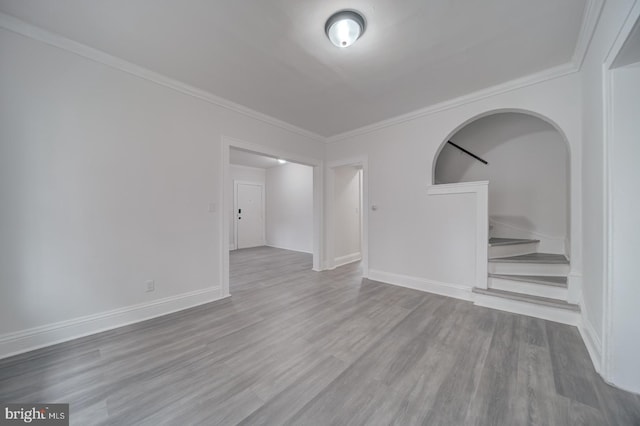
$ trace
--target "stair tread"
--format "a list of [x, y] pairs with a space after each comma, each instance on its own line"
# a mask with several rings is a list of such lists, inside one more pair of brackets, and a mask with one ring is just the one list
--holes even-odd
[[493, 247], [498, 246], [513, 245], [522, 244], [537, 243], [541, 241], [539, 240], [525, 239], [505, 238], [489, 238], [489, 246]]
[[525, 282], [529, 282], [544, 285], [567, 288], [567, 276], [548, 276], [526, 275], [498, 274], [494, 274], [490, 273], [488, 275], [489, 277], [519, 281]]
[[554, 264], [569, 264], [569, 260], [567, 259], [565, 255], [560, 254], [544, 253], [532, 253], [530, 254], [520, 255], [507, 257], [495, 258], [489, 259], [489, 262], [519, 263], [531, 263]]
[[499, 297], [546, 306], [569, 310], [579, 312], [580, 308], [578, 305], [569, 303], [563, 300], [525, 294], [502, 290], [473, 288], [473, 292], [475, 293]]

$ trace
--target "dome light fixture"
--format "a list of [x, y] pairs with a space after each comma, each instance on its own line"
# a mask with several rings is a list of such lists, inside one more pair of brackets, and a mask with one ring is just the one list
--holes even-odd
[[366, 23], [363, 16], [358, 12], [351, 10], [343, 10], [337, 12], [330, 16], [326, 23], [325, 28], [326, 35], [333, 44], [338, 47], [343, 48], [350, 46], [364, 33], [366, 27]]

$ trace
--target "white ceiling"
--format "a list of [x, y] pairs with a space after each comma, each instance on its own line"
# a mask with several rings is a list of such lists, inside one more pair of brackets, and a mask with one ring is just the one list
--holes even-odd
[[[114, 0], [104, 1], [72, 0], [0, 0], [0, 11], [30, 23], [320, 135], [328, 137], [409, 112], [480, 89], [569, 62], [575, 50], [587, 0], [352, 0], [348, 2], [343, 0]], [[324, 23], [332, 13], [343, 8], [353, 8], [362, 12], [369, 24], [364, 36], [350, 48], [340, 49], [333, 46], [324, 35]]]
[[282, 165], [276, 160], [276, 158], [265, 156], [242, 150], [231, 148], [230, 151], [230, 164], [266, 169]]

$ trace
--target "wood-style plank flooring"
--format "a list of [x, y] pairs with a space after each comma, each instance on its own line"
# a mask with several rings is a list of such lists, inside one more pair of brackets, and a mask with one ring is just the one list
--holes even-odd
[[231, 298], [222, 301], [0, 361], [0, 400], [6, 402], [70, 402], [72, 424], [151, 425], [234, 425], [421, 425], [640, 425], [640, 397], [606, 385], [595, 372], [577, 330], [569, 326], [483, 308], [467, 302], [361, 279], [357, 263], [326, 272], [311, 272], [311, 255], [263, 247], [231, 252]]

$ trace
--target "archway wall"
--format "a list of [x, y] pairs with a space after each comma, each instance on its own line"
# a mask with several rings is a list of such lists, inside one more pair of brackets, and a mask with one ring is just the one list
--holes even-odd
[[459, 129], [482, 116], [503, 112], [522, 112], [543, 118], [561, 133], [569, 144], [571, 189], [570, 193], [571, 241], [567, 251], [571, 254], [571, 281], [579, 280], [581, 267], [580, 215], [581, 173], [581, 131], [580, 82], [578, 74], [570, 74], [532, 84], [510, 85], [454, 101], [336, 138], [327, 145], [325, 161], [332, 161], [366, 155], [369, 160], [370, 215], [369, 244], [369, 262], [370, 276], [403, 285], [424, 288], [436, 288], [442, 293], [460, 296], [460, 291], [449, 292], [450, 288], [467, 289], [473, 286], [476, 266], [474, 233], [476, 220], [467, 194], [438, 197], [427, 195], [426, 189], [433, 184], [433, 169], [434, 161], [447, 139]]
[[434, 182], [439, 184], [463, 182], [489, 181], [489, 217], [491, 226], [490, 237], [527, 238], [540, 240], [539, 251], [544, 252], [565, 254], [569, 239], [569, 155], [568, 146], [564, 137], [553, 125], [536, 116], [521, 112], [499, 112], [470, 122], [451, 136], [450, 140], [486, 160], [489, 164], [484, 164], [449, 144], [445, 143], [434, 161]]

